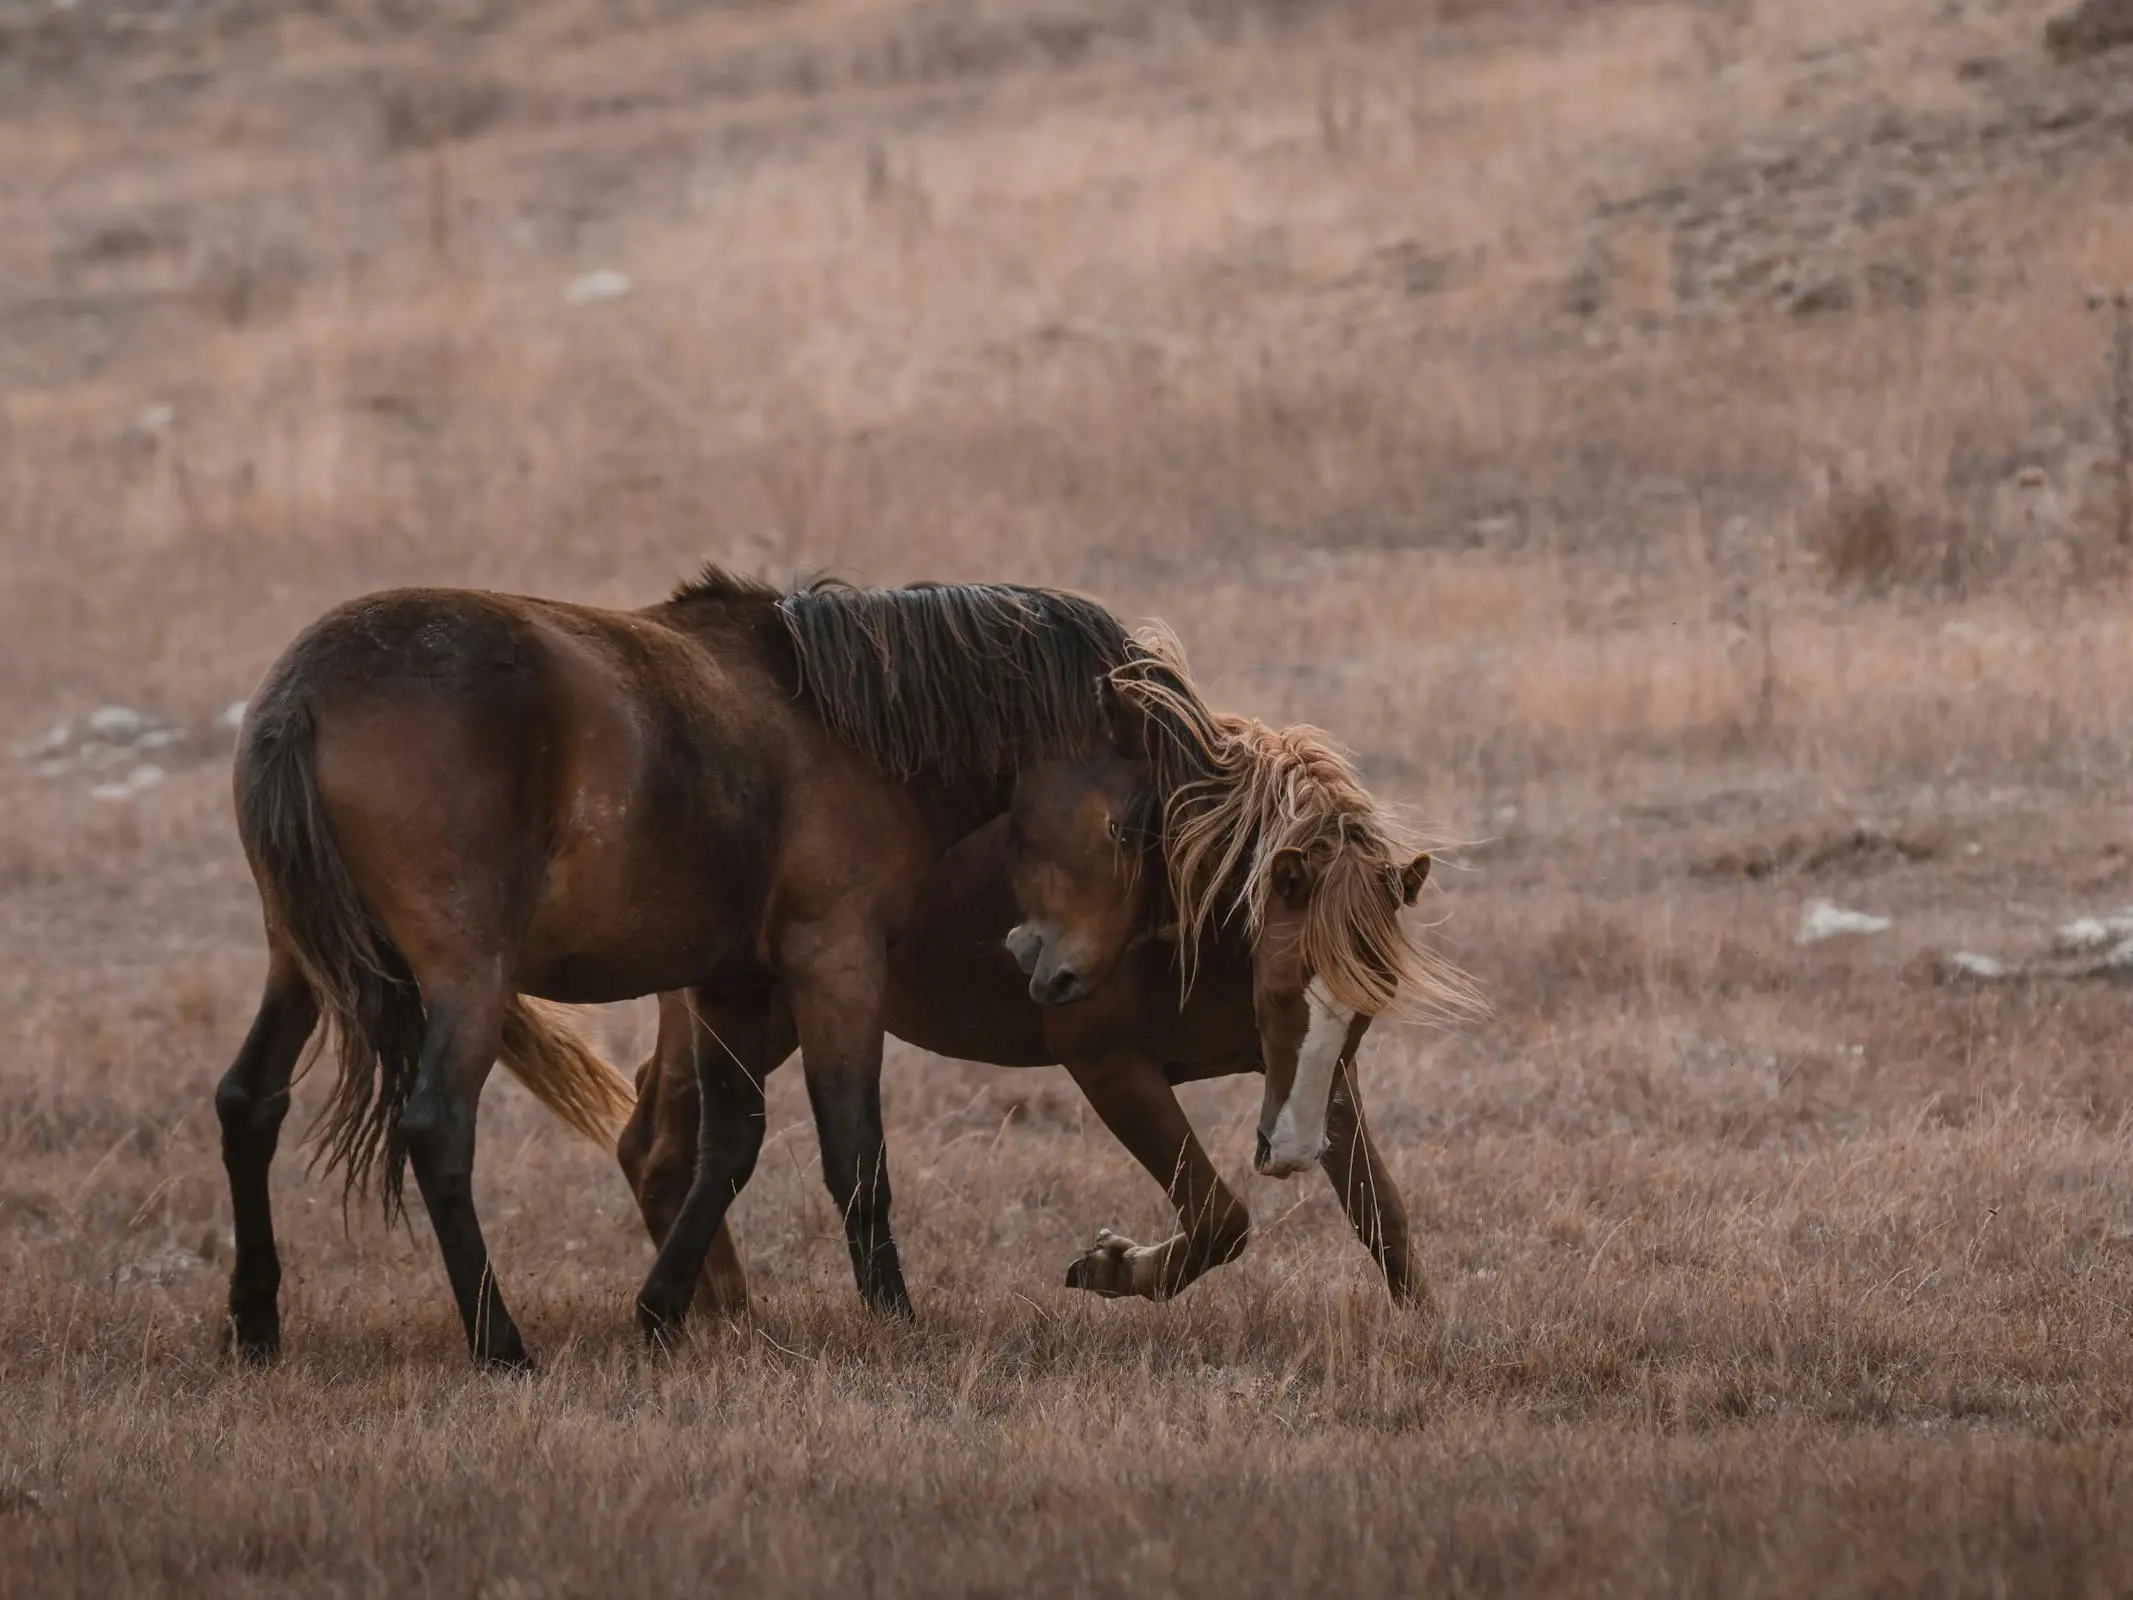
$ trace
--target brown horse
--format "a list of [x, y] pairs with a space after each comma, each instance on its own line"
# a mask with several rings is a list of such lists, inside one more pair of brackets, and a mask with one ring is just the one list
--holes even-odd
[[[1420, 1295], [1404, 1205], [1368, 1133], [1355, 1080], [1354, 1056], [1370, 1020], [1406, 978], [1423, 1004], [1464, 998], [1456, 973], [1405, 938], [1396, 915], [1422, 888], [1429, 857], [1399, 855], [1394, 832], [1322, 735], [1204, 714], [1175, 655], [1163, 650], [1113, 674], [1125, 705], [1143, 712], [1155, 767], [1188, 763], [1193, 778], [1172, 774], [1171, 826], [1151, 764], [1113, 755], [1037, 764], [1017, 788], [1012, 811], [947, 852], [909, 933], [891, 954], [889, 1030], [935, 1053], [1010, 1067], [1063, 1062], [1107, 1126], [1170, 1194], [1182, 1231], [1147, 1248], [1108, 1230], [1068, 1268], [1067, 1285], [1103, 1294], [1166, 1298], [1246, 1248], [1249, 1210], [1220, 1179], [1176, 1100], [1175, 1084], [1250, 1070], [1268, 1074], [1257, 1165], [1280, 1175], [1322, 1164], [1397, 1301]], [[658, 1046], [638, 1072], [639, 1105], [617, 1149], [655, 1242], [667, 1238], [678, 1194], [694, 1165], [700, 1122], [691, 1066], [695, 1052], [715, 1048], [716, 1028], [698, 1029], [685, 996], [662, 996]], [[710, 1245], [708, 1299], [729, 1310], [745, 1304], [745, 1276], [723, 1228]], [[1318, 1021], [1334, 1000], [1322, 970], [1356, 1005], [1330, 1040]], [[1063, 972], [1079, 1003], [1040, 1006], [1061, 991]], [[1164, 845], [1192, 876], [1174, 884]], [[1035, 970], [1025, 986], [1006, 943]]]
[[1093, 750], [1107, 738], [1102, 680], [1132, 653], [1119, 622], [1095, 603], [1042, 590], [969, 586], [877, 591], [819, 585], [789, 594], [714, 571], [636, 614], [464, 591], [392, 591], [339, 607], [299, 637], [269, 674], [242, 727], [234, 781], [240, 833], [261, 894], [270, 952], [265, 995], [248, 1038], [216, 1093], [237, 1233], [229, 1322], [236, 1349], [257, 1358], [277, 1349], [279, 1276], [267, 1182], [294, 1066], [322, 1016], [338, 1033], [338, 1081], [322, 1122], [324, 1153], [356, 1190], [379, 1174], [389, 1215], [412, 1163], [475, 1358], [523, 1365], [526, 1350], [496, 1285], [471, 1197], [476, 1097], [498, 1056], [568, 1123], [601, 1137], [629, 1106], [627, 1087], [523, 995], [587, 1003], [688, 988], [718, 1034], [698, 1064], [708, 1127], [696, 1187], [638, 1300], [648, 1333], [680, 1320], [726, 1203], [750, 1171], [762, 1137], [762, 1080], [774, 1038], [797, 1040], [856, 1279], [870, 1304], [896, 1312], [910, 1306], [892, 1237], [878, 1078], [891, 949], [912, 924], [943, 851], [1007, 806], [1016, 772], [1044, 752]]
[[[1472, 1014], [1482, 1002], [1465, 975], [1420, 941], [1400, 914], [1418, 895], [1430, 863], [1365, 789], [1351, 764], [1321, 731], [1302, 724], [1276, 730], [1249, 718], [1213, 713], [1201, 702], [1174, 638], [1156, 632], [1109, 680], [1149, 759], [1147, 774], [1130, 798], [1095, 801], [1116, 780], [1117, 757], [1107, 751], [1052, 766], [1052, 786], [1067, 798], [1041, 843], [1017, 858], [1016, 895], [1027, 916], [1009, 940], [1038, 1000], [1046, 999], [1064, 965], [1084, 987], [1098, 986], [1130, 940], [1134, 877], [1098, 870], [1104, 842], [1121, 838], [1119, 816], [1155, 814], [1183, 973], [1189, 988], [1199, 951], [1231, 932], [1251, 950], [1252, 996], [1268, 1075], [1255, 1162], [1264, 1173], [1287, 1176], [1318, 1161], [1324, 1142], [1324, 1116], [1335, 1068], [1351, 1057], [1370, 1019], [1394, 1010], [1425, 1016]], [[1016, 795], [1015, 823], [1047, 797], [1043, 786], [1028, 784]]]

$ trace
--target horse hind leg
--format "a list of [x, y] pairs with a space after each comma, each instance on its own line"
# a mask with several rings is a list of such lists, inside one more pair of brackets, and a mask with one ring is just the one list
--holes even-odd
[[725, 1211], [752, 1175], [765, 1130], [764, 1079], [791, 1049], [790, 1027], [775, 1002], [762, 997], [723, 1001], [697, 991], [687, 1054], [672, 1053], [663, 1028], [657, 1132], [651, 1141], [646, 1165], [633, 1181], [647, 1226], [660, 1250], [637, 1299], [639, 1328], [653, 1344], [670, 1344], [684, 1323], [693, 1298], [699, 1305], [707, 1295], [700, 1274], [707, 1270], [713, 1308], [730, 1314], [746, 1308], [745, 1281], [725, 1223]]
[[1233, 1262], [1248, 1245], [1250, 1228], [1248, 1207], [1222, 1182], [1179, 1104], [1159, 1062], [1133, 1053], [1114, 1053], [1096, 1061], [1068, 1061], [1067, 1068], [1109, 1130], [1168, 1192], [1180, 1220], [1181, 1232], [1158, 1244], [1143, 1246], [1107, 1228], [1100, 1231], [1094, 1246], [1069, 1266], [1065, 1286], [1112, 1298], [1135, 1296], [1159, 1301], [1177, 1294], [1211, 1268]]
[[279, 1353], [278, 1294], [281, 1275], [272, 1217], [269, 1176], [289, 1102], [289, 1080], [320, 1015], [315, 996], [285, 949], [270, 949], [269, 971], [258, 1012], [234, 1062], [221, 1079], [215, 1097], [231, 1199], [235, 1247], [224, 1336], [226, 1347], [246, 1361], [265, 1362]]
[[442, 1254], [472, 1356], [483, 1365], [523, 1370], [532, 1366], [519, 1331], [504, 1304], [472, 1200], [472, 1174], [479, 1093], [501, 1048], [506, 993], [486, 980], [439, 980], [416, 969], [427, 1015], [416, 1079], [397, 1126]]
[[1368, 1129], [1359, 1095], [1353, 1061], [1340, 1065], [1330, 1099], [1327, 1123], [1328, 1146], [1321, 1161], [1355, 1233], [1377, 1261], [1395, 1304], [1420, 1309], [1427, 1308], [1431, 1300], [1428, 1284], [1415, 1264], [1410, 1224], [1402, 1196]]
[[[656, 1251], [663, 1246], [681, 1212], [693, 1179], [699, 1145], [699, 1095], [687, 1026], [669, 1027], [669, 1009], [663, 1001], [658, 1045], [636, 1073], [637, 1105], [617, 1141], [617, 1156]], [[694, 1310], [705, 1315], [739, 1317], [748, 1311], [746, 1276], [726, 1217], [722, 1218], [709, 1250], [694, 1301]]]

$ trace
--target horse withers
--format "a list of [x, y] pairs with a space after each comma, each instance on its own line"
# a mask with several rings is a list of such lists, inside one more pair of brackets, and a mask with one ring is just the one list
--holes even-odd
[[266, 1183], [298, 1058], [322, 1018], [339, 1037], [337, 1082], [322, 1120], [323, 1151], [355, 1190], [378, 1178], [390, 1215], [410, 1164], [434, 1227], [471, 1351], [482, 1362], [523, 1365], [526, 1351], [493, 1274], [472, 1199], [476, 1098], [498, 1056], [567, 1122], [602, 1137], [629, 1105], [627, 1088], [528, 997], [590, 1003], [683, 989], [717, 1025], [718, 1050], [697, 1052], [708, 1129], [694, 1183], [639, 1298], [639, 1321], [654, 1335], [680, 1321], [727, 1204], [751, 1171], [762, 1140], [763, 1082], [784, 1029], [800, 1048], [831, 1190], [862, 1294], [879, 1309], [910, 1306], [893, 1238], [878, 1080], [891, 951], [910, 924], [945, 849], [1006, 808], [1016, 771], [1041, 754], [1105, 746], [1104, 677], [1132, 653], [1120, 623], [1093, 601], [1006, 585], [778, 591], [712, 570], [659, 605], [631, 613], [468, 591], [408, 589], [338, 607], [301, 635], [269, 673], [241, 728], [234, 781], [240, 834], [262, 898], [269, 950], [267, 986], [252, 1031], [216, 1093], [237, 1233], [228, 1325], [237, 1350], [261, 1358], [279, 1348], [279, 1265]]

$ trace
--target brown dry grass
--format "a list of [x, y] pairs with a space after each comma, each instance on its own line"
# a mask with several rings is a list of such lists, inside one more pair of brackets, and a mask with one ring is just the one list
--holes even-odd
[[[140, 705], [188, 730], [133, 801], [88, 800], [97, 770], [0, 764], [0, 1591], [473, 1592], [2115, 1592], [2133, 1569], [2133, 1177], [2122, 992], [2102, 986], [1941, 982], [1944, 951], [2038, 949], [2063, 917], [2133, 901], [2124, 830], [2133, 697], [2089, 285], [2133, 280], [2123, 73], [2048, 65], [2030, 12], [1912, 0], [1754, 5], [1144, 4], [447, 7], [411, 33], [390, 9], [211, 4], [147, 25], [86, 1], [0, 11], [0, 730], [25, 741], [106, 701]], [[1226, 704], [1334, 728], [1384, 789], [1472, 844], [1434, 904], [1497, 1014], [1456, 1037], [1384, 1028], [1367, 1051], [1365, 1089], [1419, 1222], [1437, 1316], [1395, 1315], [1320, 1188], [1244, 1180], [1260, 1226], [1250, 1253], [1167, 1307], [1091, 1304], [1056, 1286], [1094, 1227], [1161, 1228], [1160, 1199], [1053, 1072], [1000, 1074], [893, 1051], [886, 1095], [916, 1328], [879, 1327], [857, 1307], [796, 1081], [774, 1084], [772, 1144], [736, 1216], [759, 1313], [660, 1362], [638, 1351], [624, 1313], [648, 1256], [618, 1174], [501, 1085], [486, 1105], [479, 1191], [498, 1266], [545, 1369], [527, 1382], [470, 1372], [431, 1242], [353, 1218], [284, 1151], [287, 1363], [260, 1377], [212, 1358], [228, 1225], [208, 1094], [244, 1028], [261, 954], [212, 719], [318, 609], [365, 586], [447, 580], [637, 603], [707, 556], [762, 569], [1063, 580], [1175, 624]], [[1792, 944], [1810, 897], [1895, 916], [1879, 939]], [[1243, 1171], [1249, 1085], [1191, 1096], [1224, 1167]], [[566, 309], [564, 286], [603, 265], [635, 280], [627, 298]], [[641, 1005], [594, 1020], [618, 1058], [647, 1043]]]

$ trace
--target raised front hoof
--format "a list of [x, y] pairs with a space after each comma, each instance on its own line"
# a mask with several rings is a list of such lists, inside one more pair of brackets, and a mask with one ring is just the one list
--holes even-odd
[[663, 1302], [640, 1297], [636, 1305], [636, 1319], [641, 1334], [649, 1348], [659, 1353], [670, 1353], [685, 1340], [687, 1305], [683, 1303], [670, 1305]]
[[1110, 1298], [1132, 1297], [1146, 1292], [1135, 1285], [1134, 1263], [1139, 1247], [1130, 1239], [1105, 1228], [1099, 1231], [1095, 1244], [1069, 1266], [1065, 1281], [1066, 1287]]
[[277, 1317], [240, 1317], [233, 1315], [224, 1321], [220, 1341], [221, 1355], [245, 1367], [264, 1368], [278, 1361], [280, 1354], [280, 1337]]

